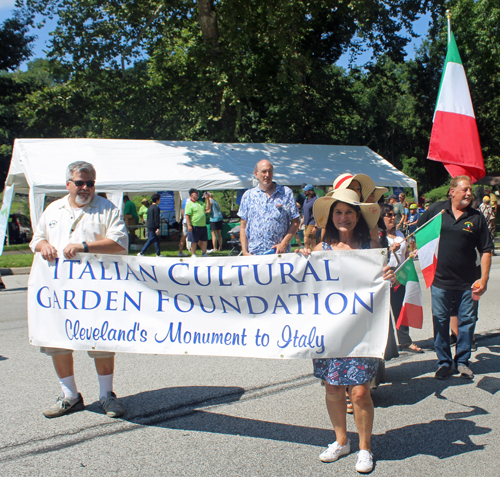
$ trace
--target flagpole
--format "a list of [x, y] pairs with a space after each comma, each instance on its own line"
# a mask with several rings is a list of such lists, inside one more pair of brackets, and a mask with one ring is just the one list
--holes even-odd
[[395, 274], [402, 269], [402, 268], [408, 261], [409, 260], [413, 258], [410, 256], [405, 260], [404, 261], [404, 262], [398, 265], [398, 266], [394, 271]]
[[451, 41], [451, 18], [452, 12], [451, 14], [451, 9], [447, 9], [445, 15], [446, 13], [448, 28], [448, 45]]
[[405, 237], [404, 241], [408, 241], [406, 240], [411, 237], [424, 227], [428, 225], [429, 223], [440, 215], [444, 214], [445, 210], [446, 209], [442, 209], [439, 213], [435, 215], [432, 219], [428, 221], [420, 227], [419, 227], [412, 233]]

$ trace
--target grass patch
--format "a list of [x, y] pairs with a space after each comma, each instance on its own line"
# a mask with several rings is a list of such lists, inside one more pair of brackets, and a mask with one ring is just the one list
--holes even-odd
[[[0, 268], [8, 268], [31, 267], [33, 260], [33, 254], [29, 253], [24, 253], [22, 254], [12, 254], [0, 256]], [[161, 250], [162, 256], [168, 257], [177, 258], [178, 248], [178, 243], [165, 242], [161, 244]], [[16, 245], [8, 247], [4, 247], [4, 251], [11, 250], [27, 250], [30, 248], [25, 244], [21, 245]], [[230, 251], [230, 247], [220, 252], [214, 252], [209, 255], [211, 257], [227, 257]], [[151, 257], [156, 257], [155, 246], [151, 246], [147, 251], [146, 256]], [[139, 251], [132, 251], [127, 255], [132, 256], [136, 256]], [[201, 251], [198, 247], [197, 256], [201, 257]], [[191, 254], [184, 250], [188, 258]], [[298, 247], [292, 246], [292, 252]]]
[[0, 256], [0, 268], [12, 268], [27, 267], [31, 267], [33, 260], [33, 254], [16, 254], [14, 255], [4, 255]]

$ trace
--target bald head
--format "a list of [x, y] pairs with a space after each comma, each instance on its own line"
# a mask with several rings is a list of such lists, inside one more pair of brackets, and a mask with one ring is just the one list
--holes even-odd
[[254, 173], [259, 171], [259, 170], [264, 167], [267, 168], [271, 167], [272, 169], [273, 167], [269, 160], [264, 159], [259, 161], [255, 164], [254, 171]]
[[273, 167], [271, 163], [267, 160], [262, 160], [257, 162], [254, 169], [254, 173], [259, 183], [260, 188], [265, 191], [268, 191], [274, 188], [273, 177]]

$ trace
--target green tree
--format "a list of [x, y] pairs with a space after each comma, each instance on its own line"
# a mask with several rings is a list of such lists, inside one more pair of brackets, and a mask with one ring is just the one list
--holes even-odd
[[[145, 2], [88, 0], [75, 3], [64, 0], [30, 0], [23, 2], [32, 12], [60, 15], [49, 56], [57, 59], [72, 72], [71, 88], [86, 94], [92, 81], [95, 95], [106, 106], [119, 85], [120, 97], [131, 94], [127, 103], [149, 105], [154, 125], [147, 118], [121, 108], [121, 115], [114, 114], [116, 107], [100, 108], [97, 120], [105, 123], [106, 134], [128, 135], [169, 139], [208, 139], [218, 141], [252, 141], [342, 143], [347, 138], [346, 124], [352, 108], [351, 99], [345, 92], [347, 83], [343, 71], [333, 65], [344, 52], [360, 53], [365, 43], [378, 56], [385, 51], [390, 58], [401, 59], [408, 39], [405, 27], [412, 35], [411, 22], [433, 2], [423, 0], [398, 0], [390, 3], [374, 0], [331, 1], [279, 0], [271, 3], [266, 0], [247, 2], [232, 0], [211, 1], [173, 0], [169, 2]], [[143, 58], [147, 66], [135, 85], [128, 83], [129, 65], [138, 58]], [[91, 120], [82, 127], [90, 135], [88, 126], [97, 124]], [[95, 100], [88, 110], [94, 112]]]
[[24, 17], [19, 10], [13, 17], [4, 21], [0, 28], [0, 71], [5, 70], [15, 70], [21, 63], [29, 58], [32, 53], [32, 49], [31, 45], [35, 37], [27, 35], [31, 21], [31, 17]]
[[13, 74], [8, 72], [14, 70], [31, 55], [31, 47], [34, 37], [28, 35], [28, 26], [31, 20], [29, 17], [23, 17], [19, 11], [14, 17], [3, 22], [0, 28], [0, 146], [0, 182], [2, 189], [8, 171], [14, 138], [20, 134], [23, 129], [23, 125], [18, 116], [18, 105], [34, 86], [30, 81], [19, 81], [14, 78]]

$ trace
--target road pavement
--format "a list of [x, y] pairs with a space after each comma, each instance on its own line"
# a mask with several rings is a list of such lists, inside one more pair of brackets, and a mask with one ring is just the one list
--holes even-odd
[[[86, 402], [85, 411], [50, 420], [43, 417], [40, 410], [54, 402], [60, 390], [50, 359], [29, 344], [26, 317], [27, 275], [3, 276], [7, 289], [0, 292], [0, 417], [2, 425], [0, 436], [0, 476], [225, 476], [355, 476], [356, 452], [329, 464], [320, 463], [318, 455], [335, 438], [324, 405], [324, 389], [312, 375], [310, 360], [291, 360], [285, 361], [212, 357], [119, 354], [114, 388], [128, 410], [124, 419], [109, 420], [102, 412], [98, 403], [98, 385], [91, 359], [83, 352], [74, 353], [77, 382]], [[404, 353], [387, 363], [387, 382], [372, 393], [376, 407], [372, 443], [376, 464], [372, 476], [445, 476], [500, 475], [500, 405], [500, 316], [497, 305], [500, 292], [500, 258], [494, 256], [489, 291], [480, 300], [480, 317], [477, 328], [479, 349], [473, 355], [471, 367], [477, 375], [472, 382], [455, 377], [444, 382], [433, 379], [436, 361], [432, 346], [432, 329], [429, 292], [423, 292], [425, 318], [423, 330], [411, 330], [412, 338], [426, 350], [423, 354]], [[352, 448], [357, 451], [358, 439], [352, 415], [347, 417]]]

